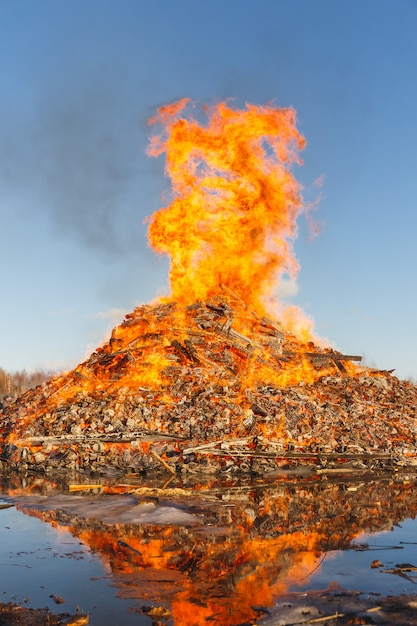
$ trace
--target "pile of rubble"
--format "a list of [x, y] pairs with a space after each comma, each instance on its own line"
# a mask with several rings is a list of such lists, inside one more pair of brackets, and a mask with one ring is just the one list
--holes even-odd
[[209, 301], [183, 306], [170, 301], [138, 307], [112, 332], [110, 340], [72, 371], [26, 393], [0, 412], [0, 461], [4, 471], [16, 469], [42, 471], [66, 469], [101, 472], [109, 468], [138, 473], [159, 470], [173, 474], [181, 472], [270, 472], [284, 466], [340, 467], [341, 463], [359, 466], [416, 465], [417, 439], [417, 387], [411, 383], [397, 379], [391, 372], [374, 370], [356, 365], [361, 357], [348, 355], [296, 339], [277, 322], [261, 317], [248, 309], [240, 299], [225, 292]]

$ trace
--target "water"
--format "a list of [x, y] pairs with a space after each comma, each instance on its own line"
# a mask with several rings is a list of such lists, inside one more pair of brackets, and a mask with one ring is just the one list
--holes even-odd
[[[0, 531], [1, 535], [0, 556], [0, 601], [5, 603], [11, 601], [33, 608], [48, 607], [55, 613], [91, 613], [90, 623], [107, 625], [128, 624], [151, 624], [147, 617], [129, 614], [132, 604], [117, 598], [115, 589], [111, 585], [111, 573], [109, 567], [102, 562], [98, 555], [92, 554], [86, 545], [75, 537], [67, 530], [43, 523], [39, 520], [28, 516], [14, 508], [0, 510]], [[58, 605], [52, 596], [63, 599], [65, 601]]]
[[[396, 595], [417, 593], [417, 571], [409, 573], [405, 572], [391, 573], [386, 571], [395, 569], [399, 565], [407, 563], [417, 565], [417, 519], [407, 519], [389, 531], [360, 537], [353, 542], [351, 549], [343, 551], [331, 551], [323, 553], [319, 569], [304, 584], [296, 586], [297, 590], [312, 589], [316, 590], [326, 588], [331, 581], [351, 590], [360, 590], [368, 594]], [[372, 563], [378, 559], [381, 563], [372, 567]]]
[[417, 571], [404, 572], [400, 565], [417, 565], [417, 482], [415, 476], [313, 476], [303, 479], [282, 475], [268, 481], [214, 481], [196, 486], [149, 483], [137, 480], [102, 482], [100, 488], [70, 492], [65, 481], [53, 482], [42, 478], [3, 480], [0, 503], [14, 504], [8, 508], [0, 508], [0, 602], [12, 601], [33, 608], [48, 607], [55, 613], [88, 613], [93, 626], [150, 625], [153, 621], [176, 626], [198, 626], [211, 623], [228, 626], [258, 621], [259, 613], [255, 607], [273, 605], [281, 595], [290, 591], [324, 589], [333, 584], [371, 594], [416, 594]]

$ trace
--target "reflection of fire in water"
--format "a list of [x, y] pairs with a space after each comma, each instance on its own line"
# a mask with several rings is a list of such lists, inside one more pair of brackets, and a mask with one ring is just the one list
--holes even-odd
[[[109, 522], [92, 518], [94, 509], [102, 507], [108, 496], [66, 498], [54, 504], [54, 499], [21, 498], [17, 500], [21, 509], [48, 522], [68, 525], [72, 533], [82, 539], [91, 550], [98, 553], [112, 572], [112, 577], [121, 597], [137, 599], [147, 605], [162, 606], [168, 610], [175, 626], [200, 626], [209, 620], [224, 626], [230, 626], [252, 620], [259, 616], [255, 606], [271, 606], [279, 595], [286, 593], [291, 586], [306, 582], [311, 573], [319, 568], [322, 552], [346, 548], [358, 534], [391, 529], [394, 524], [417, 513], [417, 488], [414, 480], [376, 479], [369, 483], [353, 480], [349, 482], [300, 480], [296, 484], [283, 479], [268, 486], [249, 485], [227, 489], [214, 483], [196, 492], [190, 492], [191, 500], [182, 498], [175, 506], [200, 516], [194, 524], [173, 526], [167, 518], [165, 525]], [[153, 495], [156, 513], [167, 501], [162, 498], [163, 490], [149, 490]], [[137, 503], [130, 503], [133, 518], [138, 505], [144, 504], [144, 490], [137, 488]], [[106, 488], [109, 493], [118, 493], [116, 486]]]
[[276, 468], [276, 459], [297, 450], [314, 464], [322, 463], [323, 455], [348, 453], [358, 459], [372, 456], [380, 461], [408, 463], [417, 453], [415, 411], [417, 389], [409, 383], [400, 383], [386, 372], [369, 371], [351, 363], [362, 357], [347, 355], [313, 344], [309, 324], [292, 309], [280, 310], [280, 321], [266, 318], [267, 311], [277, 310], [273, 292], [285, 277], [295, 277], [299, 268], [291, 245], [297, 233], [297, 219], [303, 210], [299, 187], [290, 170], [305, 142], [296, 128], [293, 110], [249, 105], [243, 110], [236, 110], [224, 103], [205, 108], [206, 125], [183, 115], [189, 103], [186, 99], [161, 109], [150, 123], [162, 125], [162, 131], [151, 139], [150, 155], [166, 154], [167, 172], [172, 182], [172, 202], [149, 218], [149, 240], [156, 251], [169, 254], [171, 294], [153, 304], [137, 307], [112, 333], [110, 340], [72, 371], [22, 396], [15, 405], [5, 410], [1, 425], [1, 458], [13, 467], [37, 469], [66, 468], [98, 471], [110, 465], [145, 472], [160, 470], [174, 473], [197, 466], [206, 473], [226, 469], [264, 473]]

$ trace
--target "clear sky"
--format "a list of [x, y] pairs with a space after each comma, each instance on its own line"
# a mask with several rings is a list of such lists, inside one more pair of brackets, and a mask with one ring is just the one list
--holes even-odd
[[150, 132], [147, 122], [159, 106], [184, 97], [206, 104], [232, 97], [235, 106], [272, 103], [296, 108], [299, 129], [307, 140], [303, 166], [293, 171], [303, 185], [306, 203], [321, 197], [313, 216], [321, 232], [311, 241], [307, 222], [301, 218], [295, 252], [301, 266], [296, 293], [289, 299], [314, 319], [317, 334], [328, 338], [336, 349], [349, 354], [362, 354], [369, 366], [394, 370], [397, 377], [417, 379], [417, 291], [415, 281], [417, 262], [417, 156], [417, 0], [0, 0], [0, 367], [6, 370], [69, 369], [86, 358], [128, 311], [167, 290], [168, 262], [148, 249], [144, 219], [163, 205], [162, 194], [168, 187], [162, 158], [150, 159], [145, 154]]

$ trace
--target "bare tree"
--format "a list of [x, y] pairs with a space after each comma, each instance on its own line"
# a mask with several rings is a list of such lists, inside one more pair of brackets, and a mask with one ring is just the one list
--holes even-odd
[[53, 376], [53, 372], [37, 371], [29, 373], [25, 370], [8, 373], [0, 367], [0, 399], [5, 396], [17, 397], [29, 389], [37, 386], [48, 380]]
[[0, 368], [0, 396], [2, 396], [10, 394], [11, 390], [11, 382], [10, 375], [6, 373], [3, 369]]

